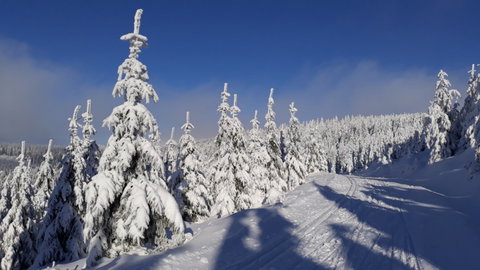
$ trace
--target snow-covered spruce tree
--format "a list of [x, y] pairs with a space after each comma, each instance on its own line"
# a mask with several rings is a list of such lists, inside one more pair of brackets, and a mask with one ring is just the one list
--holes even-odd
[[172, 126], [170, 138], [166, 143], [166, 147], [165, 152], [163, 158], [165, 170], [165, 177], [170, 192], [174, 195], [174, 186], [178, 185], [177, 166], [179, 155], [179, 147], [177, 143], [174, 139], [175, 128]]
[[210, 163], [208, 174], [209, 182], [212, 183], [212, 196], [214, 200], [211, 211], [211, 215], [219, 217], [228, 215], [235, 212], [235, 205], [234, 201], [236, 193], [235, 186], [231, 172], [229, 170], [229, 156], [231, 149], [229, 134], [230, 124], [231, 120], [228, 114], [230, 107], [228, 103], [228, 98], [230, 95], [227, 90], [229, 85], [225, 82], [223, 91], [221, 93], [221, 102], [217, 109], [220, 113], [220, 117], [218, 121], [218, 132], [215, 139], [216, 150], [209, 163]]
[[301, 157], [300, 150], [301, 141], [300, 140], [299, 122], [295, 114], [297, 111], [292, 101], [289, 108], [290, 114], [290, 118], [289, 125], [286, 138], [286, 148], [285, 163], [287, 178], [288, 189], [292, 190], [299, 185], [303, 184], [305, 182], [306, 172], [306, 168], [304, 164], [303, 158]]
[[35, 213], [32, 201], [33, 192], [32, 188], [32, 178], [30, 164], [25, 155], [25, 141], [22, 141], [21, 148], [21, 153], [17, 159], [19, 163], [12, 173], [12, 177], [10, 177], [6, 187], [9, 189], [9, 209], [5, 216], [1, 221], [0, 226], [1, 249], [0, 253], [1, 259], [0, 268], [4, 270], [17, 269], [26, 269], [32, 264], [36, 253], [35, 244], [35, 233], [34, 228]]
[[78, 105], [75, 109], [72, 116], [69, 120], [70, 143], [66, 148], [66, 152], [61, 162], [61, 172], [54, 188], [49, 198], [46, 213], [40, 226], [37, 238], [38, 248], [38, 253], [35, 259], [34, 266], [38, 267], [47, 265], [53, 262], [60, 262], [76, 260], [86, 255], [86, 245], [84, 244], [83, 227], [83, 220], [85, 213], [85, 187], [89, 180], [86, 168], [87, 168], [85, 151], [89, 147], [78, 136], [78, 130], [81, 126], [78, 121], [80, 106]]
[[114, 96], [119, 95], [124, 96], [126, 102], [114, 108], [110, 116], [104, 120], [104, 125], [112, 129], [112, 134], [100, 159], [99, 172], [88, 185], [86, 195], [87, 205], [84, 231], [86, 240], [89, 245], [86, 267], [94, 265], [99, 257], [106, 256], [112, 257], [125, 252], [147, 252], [152, 249], [161, 250], [177, 245], [184, 240], [184, 226], [182, 217], [175, 199], [167, 190], [163, 172], [163, 161], [150, 139], [158, 139], [158, 126], [153, 116], [141, 102], [144, 98], [148, 104], [151, 97], [155, 103], [159, 98], [148, 80], [147, 67], [137, 59], [141, 48], [145, 47], [147, 38], [139, 33], [142, 10], [138, 9], [135, 16], [134, 32], [120, 37], [130, 42], [130, 55], [118, 68], [118, 80], [113, 91]]
[[346, 173], [350, 174], [353, 171], [354, 167], [353, 161], [352, 157], [354, 152], [353, 145], [350, 143], [346, 144], [340, 144], [337, 150], [337, 154], [336, 159], [337, 157], [336, 166], [336, 172], [339, 173]]
[[[6, 214], [7, 213], [10, 206], [10, 196], [7, 182], [10, 176], [10, 174], [9, 174], [2, 170], [1, 172], [0, 170], [0, 224]], [[2, 249], [0, 244], [0, 251]], [[0, 238], [1, 240], [1, 235]]]
[[266, 162], [266, 167], [269, 172], [270, 187], [269, 188], [266, 197], [266, 203], [272, 203], [278, 200], [281, 195], [282, 194], [287, 191], [287, 184], [284, 178], [284, 168], [283, 163], [281, 159], [281, 153], [279, 145], [278, 130], [275, 121], [275, 113], [273, 110], [274, 101], [273, 97], [273, 93], [274, 89], [271, 88], [269, 97], [268, 101], [267, 112], [265, 116], [266, 122], [264, 126], [266, 131], [266, 145], [269, 158]]
[[255, 186], [255, 193], [252, 197], [252, 207], [259, 207], [263, 202], [270, 187], [270, 183], [269, 178], [270, 174], [266, 166], [267, 161], [270, 159], [262, 132], [259, 127], [260, 123], [257, 117], [259, 111], [255, 110], [254, 118], [250, 121], [253, 126], [249, 132], [248, 146], [247, 144], [248, 155], [250, 159], [250, 173], [252, 182]]
[[8, 173], [3, 170], [0, 170], [0, 187], [4, 185], [3, 184], [5, 180], [8, 175]]
[[436, 84], [436, 88], [435, 97], [430, 106], [427, 119], [426, 135], [427, 144], [431, 150], [429, 160], [429, 164], [436, 162], [453, 154], [453, 144], [451, 136], [451, 129], [452, 125], [450, 117], [453, 108], [453, 104], [455, 97], [460, 95], [457, 90], [452, 89], [450, 90], [451, 85], [449, 81], [446, 77], [449, 76], [442, 69], [438, 74], [438, 80]]
[[[306, 171], [308, 174], [323, 171], [328, 171], [329, 169], [327, 158], [327, 154], [322, 145], [322, 139], [319, 135], [315, 126], [311, 128], [307, 129], [303, 142], [303, 150], [300, 155], [303, 155], [304, 163], [306, 167]], [[331, 161], [336, 159], [335, 154], [336, 152], [335, 145], [328, 145], [328, 149], [330, 154]], [[330, 165], [330, 171], [334, 171], [335, 166], [333, 161], [332, 161]]]
[[3, 218], [8, 210], [7, 203], [9, 203], [9, 200], [7, 200], [7, 192], [8, 190], [6, 186], [7, 186], [7, 181], [10, 176], [10, 174], [9, 174], [2, 170], [3, 171], [0, 171], [0, 216], [0, 223]]
[[[10, 190], [9, 188], [10, 178], [12, 177], [13, 171], [9, 174], [4, 176], [4, 178], [1, 186], [0, 201], [0, 224], [3, 219], [11, 206]], [[0, 234], [0, 238], [1, 240], [1, 236]]]
[[[9, 173], [3, 170], [0, 170], [0, 189], [4, 190], [3, 189], [4, 183], [5, 183], [9, 175]], [[1, 191], [0, 192], [0, 201], [2, 197]], [[2, 218], [2, 217], [0, 214], [0, 222]], [[1, 210], [0, 212], [1, 214]]]
[[83, 182], [87, 183], [91, 181], [92, 177], [97, 174], [98, 170], [99, 163], [100, 151], [98, 146], [95, 140], [93, 140], [92, 136], [95, 135], [96, 131], [92, 124], [93, 120], [93, 115], [91, 109], [91, 102], [90, 98], [87, 102], [87, 107], [86, 111], [82, 114], [83, 122], [83, 127], [82, 131], [83, 137], [82, 145], [80, 149], [82, 155], [85, 161], [84, 175], [85, 179]]
[[245, 131], [241, 122], [238, 117], [238, 115], [241, 111], [237, 104], [237, 94], [234, 94], [234, 101], [233, 106], [230, 107], [231, 118], [230, 131], [230, 136], [232, 148], [231, 157], [231, 164], [230, 165], [233, 176], [236, 189], [235, 205], [236, 211], [240, 211], [252, 207], [252, 197], [256, 188], [250, 176], [250, 163], [246, 148]]
[[[248, 158], [246, 154], [245, 141], [243, 134], [243, 128], [241, 123], [237, 116], [240, 110], [236, 105], [236, 97], [232, 108], [228, 103], [228, 98], [230, 95], [227, 91], [227, 83], [225, 83], [223, 92], [221, 94], [222, 101], [218, 108], [221, 115], [218, 122], [219, 130], [215, 140], [216, 147], [216, 151], [210, 163], [209, 178], [213, 185], [213, 194], [214, 202], [211, 212], [212, 216], [222, 217], [250, 207], [251, 205], [251, 199], [248, 195], [250, 190], [248, 184], [250, 182], [248, 162]], [[226, 114], [231, 112], [231, 117]]]
[[469, 81], [469, 85], [462, 112], [463, 119], [462, 120], [463, 134], [462, 139], [464, 143], [465, 148], [472, 147], [475, 151], [475, 163], [470, 168], [471, 173], [478, 173], [480, 170], [480, 101], [480, 82], [480, 74], [476, 73], [475, 66], [473, 64], [470, 72], [471, 76]]
[[480, 80], [479, 76], [475, 69], [475, 64], [472, 64], [472, 69], [468, 72], [470, 73], [470, 77], [468, 82], [468, 86], [465, 99], [464, 104], [460, 113], [460, 120], [462, 128], [462, 134], [459, 145], [459, 149], [466, 149], [470, 147], [475, 147], [476, 143], [475, 135], [476, 123], [480, 114], [479, 102], [480, 98], [479, 80]]
[[471, 173], [478, 173], [480, 170], [480, 102], [480, 74], [475, 69], [475, 64], [472, 64], [471, 70], [469, 71], [470, 75], [467, 91], [463, 107], [460, 114], [460, 118], [462, 129], [462, 135], [459, 144], [459, 150], [466, 149], [472, 147], [475, 151], [475, 163], [470, 168]]
[[51, 138], [48, 143], [47, 152], [45, 153], [43, 162], [40, 165], [36, 178], [34, 186], [35, 194], [33, 199], [35, 211], [37, 216], [36, 218], [37, 222], [41, 220], [44, 216], [47, 208], [49, 198], [56, 184], [55, 173], [54, 165], [52, 164], [53, 156], [51, 150], [53, 140]]
[[189, 113], [187, 110], [185, 124], [181, 127], [185, 133], [179, 139], [180, 146], [178, 172], [178, 177], [177, 184], [174, 188], [174, 195], [180, 207], [184, 220], [191, 222], [199, 222], [204, 220], [209, 217], [211, 203], [212, 199], [210, 195], [207, 181], [200, 167], [200, 162], [198, 156], [195, 138], [190, 134], [194, 126], [190, 121]]
[[[461, 96], [460, 92], [456, 90], [449, 90], [452, 97], [452, 105], [451, 109], [447, 114], [451, 123], [449, 135], [450, 141], [450, 145], [449, 145], [452, 150], [452, 155], [455, 155], [459, 150], [463, 150], [463, 148], [459, 148], [460, 141], [462, 137], [462, 132], [463, 130], [461, 120], [460, 109], [461, 111], [459, 100]], [[394, 145], [397, 147], [399, 145]]]

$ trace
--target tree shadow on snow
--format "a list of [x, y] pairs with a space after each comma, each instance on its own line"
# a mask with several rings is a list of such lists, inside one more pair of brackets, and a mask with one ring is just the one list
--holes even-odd
[[[183, 246], [158, 254], [146, 257], [133, 255], [124, 255], [116, 258], [98, 269], [190, 269], [250, 269], [304, 270], [313, 269], [325, 270], [326, 268], [301, 255], [296, 251], [299, 241], [291, 232], [295, 228], [293, 224], [279, 214], [276, 207], [245, 210], [225, 218], [230, 222], [222, 243], [213, 248], [219, 252], [213, 255], [214, 260], [207, 263], [198, 262], [194, 267], [187, 258], [187, 265], [181, 265], [181, 262], [173, 258], [179, 258], [183, 255], [187, 255], [189, 242]], [[192, 246], [200, 247], [199, 242]], [[172, 257], [173, 264], [168, 262]], [[206, 257], [210, 257], [207, 250]], [[196, 248], [193, 252], [199, 252]], [[121, 262], [126, 262], [125, 266]]]
[[[296, 251], [299, 241], [291, 232], [294, 227], [294, 225], [279, 214], [277, 208], [268, 208], [252, 209], [240, 212], [231, 216], [232, 222], [227, 233], [227, 237], [222, 244], [213, 269], [317, 269], [328, 269], [301, 255]], [[252, 227], [252, 223], [257, 224]]]
[[[350, 269], [415, 269], [415, 267], [409, 265], [397, 258], [390, 256], [394, 249], [410, 252], [412, 250], [404, 250], [408, 240], [395, 238], [393, 236], [398, 236], [402, 228], [398, 226], [398, 222], [401, 222], [401, 217], [398, 212], [392, 209], [384, 208], [372, 203], [354, 198], [347, 195], [338, 193], [329, 187], [314, 183], [321, 194], [327, 199], [336, 203], [339, 208], [346, 210], [358, 220], [358, 227], [349, 227], [344, 224], [330, 224], [328, 225], [335, 234], [336, 238], [340, 239], [342, 252], [337, 254], [343, 254], [346, 266]], [[374, 245], [386, 251], [390, 251], [390, 254], [382, 254], [374, 249]], [[361, 241], [367, 238], [371, 238], [370, 247]], [[376, 230], [368, 230], [368, 226]]]
[[[467, 232], [453, 233], [455, 229], [448, 226], [463, 226], [459, 217], [463, 214], [442, 204], [435, 198], [436, 194], [428, 190], [410, 188], [406, 185], [400, 186], [388, 186], [372, 184], [362, 186], [367, 188], [361, 191], [366, 195], [367, 200], [362, 200], [343, 194], [338, 193], [329, 187], [320, 185], [314, 182], [319, 192], [327, 199], [336, 203], [339, 208], [345, 210], [360, 222], [354, 229], [342, 224], [328, 224], [342, 243], [341, 247], [346, 260], [345, 265], [352, 269], [420, 269], [419, 263], [413, 258], [421, 258], [433, 266], [440, 269], [475, 269], [480, 245], [476, 234], [471, 235]], [[370, 246], [366, 246], [365, 237], [372, 241], [367, 241]]]

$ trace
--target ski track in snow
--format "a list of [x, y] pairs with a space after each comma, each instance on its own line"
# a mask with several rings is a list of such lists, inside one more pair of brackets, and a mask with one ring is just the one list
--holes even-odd
[[[308, 176], [309, 182], [288, 193], [282, 201], [274, 205], [261, 208], [248, 210], [220, 219], [211, 219], [201, 224], [195, 224], [191, 226], [194, 236], [191, 241], [180, 247], [158, 254], [148, 256], [130, 255], [123, 255], [113, 259], [104, 259], [97, 269], [409, 269], [413, 270], [428, 269], [455, 269], [456, 262], [448, 262], [440, 258], [447, 253], [457, 253], [449, 256], [462, 256], [462, 249], [471, 249], [465, 258], [455, 258], [467, 266], [475, 260], [471, 255], [479, 251], [478, 234], [472, 233], [466, 222], [456, 222], [466, 227], [455, 226], [452, 230], [468, 230], [463, 234], [448, 232], [461, 239], [455, 244], [449, 242], [436, 246], [430, 242], [438, 241], [436, 233], [448, 233], [437, 229], [427, 234], [422, 224], [434, 218], [438, 222], [449, 222], [453, 218], [459, 218], [458, 213], [443, 202], [445, 196], [410, 182], [395, 181], [391, 179], [321, 173]], [[72, 269], [81, 261], [63, 266]]]

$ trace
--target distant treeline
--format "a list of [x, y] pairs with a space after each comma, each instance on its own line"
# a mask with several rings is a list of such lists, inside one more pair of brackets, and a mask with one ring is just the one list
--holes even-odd
[[[7, 172], [9, 172], [15, 168], [18, 164], [16, 157], [20, 154], [21, 148], [20, 142], [15, 144], [13, 143], [0, 143], [0, 170]], [[47, 149], [47, 145], [32, 145], [26, 144], [26, 155], [31, 158], [31, 164], [34, 168], [39, 166]], [[54, 160], [54, 164], [59, 164], [63, 155], [65, 152], [65, 146], [52, 146], [52, 152]]]

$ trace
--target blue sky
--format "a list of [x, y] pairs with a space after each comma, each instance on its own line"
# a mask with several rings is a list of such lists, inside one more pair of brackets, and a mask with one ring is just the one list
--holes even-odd
[[467, 77], [466, 71], [477, 59], [480, 20], [476, 19], [480, 5], [473, 1], [182, 1], [25, 1], [1, 0], [0, 17], [0, 123], [0, 141], [15, 142], [25, 139], [31, 143], [44, 144], [51, 137], [59, 144], [68, 143], [67, 119], [76, 104], [84, 104], [87, 98], [92, 98], [99, 143], [104, 144], [110, 133], [100, 123], [122, 99], [111, 97], [111, 90], [115, 82], [117, 67], [128, 54], [128, 43], [119, 40], [119, 36], [132, 31], [133, 18], [136, 8], [144, 9], [141, 32], [149, 38], [150, 47], [143, 51], [140, 60], [148, 66], [152, 83], [160, 97], [160, 103], [148, 105], [158, 120], [165, 141], [171, 127], [182, 125], [185, 110], [190, 110], [195, 127], [194, 136], [209, 137], [215, 135], [218, 116], [216, 110], [223, 82], [230, 82], [232, 92], [239, 93], [240, 116], [246, 127], [256, 108], [264, 115], [269, 88], [276, 88], [278, 122], [288, 121], [288, 102], [295, 101], [299, 110], [298, 115], [301, 120], [355, 114], [378, 114], [425, 111], [433, 94], [436, 74], [441, 67], [448, 72], [455, 88], [464, 93]]

